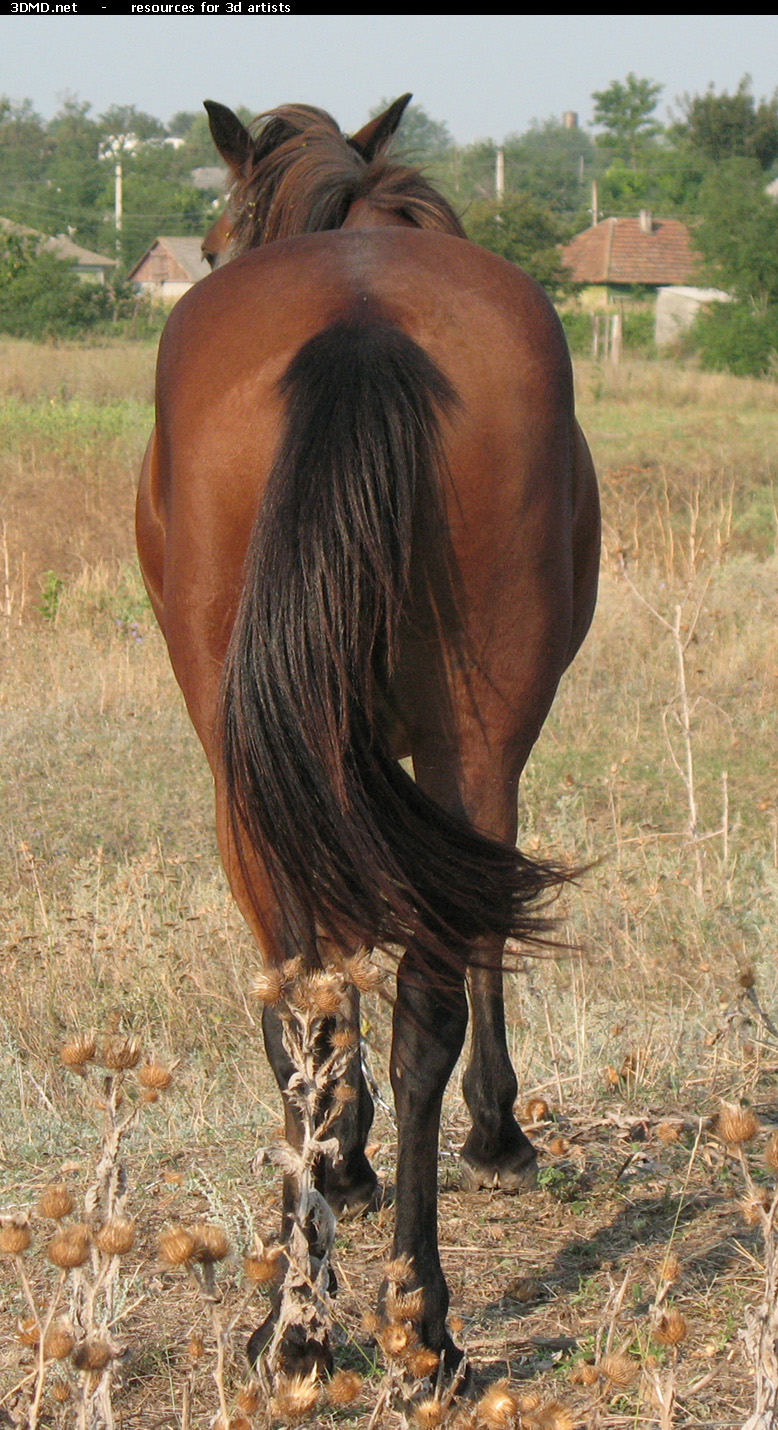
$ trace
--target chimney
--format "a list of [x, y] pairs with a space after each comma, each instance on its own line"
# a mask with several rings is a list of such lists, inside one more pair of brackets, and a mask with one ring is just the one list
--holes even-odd
[[578, 117], [577, 112], [571, 111], [564, 111], [562, 118], [563, 127], [567, 130], [575, 130], [578, 126]]
[[639, 214], [639, 225], [642, 233], [649, 234], [653, 233], [653, 217], [651, 211], [642, 208]]

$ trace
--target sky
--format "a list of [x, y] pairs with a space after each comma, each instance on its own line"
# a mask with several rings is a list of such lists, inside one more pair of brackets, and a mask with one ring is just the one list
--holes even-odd
[[575, 110], [582, 126], [592, 123], [591, 93], [632, 72], [663, 85], [658, 114], [665, 122], [681, 94], [702, 92], [710, 85], [732, 92], [744, 74], [751, 74], [756, 97], [770, 96], [778, 83], [778, 18], [767, 15], [594, 16], [250, 15], [214, 16], [0, 16], [0, 92], [15, 100], [29, 99], [44, 118], [52, 117], [66, 94], [89, 102], [96, 116], [112, 105], [132, 104], [166, 122], [177, 110], [197, 110], [205, 97], [258, 112], [289, 101], [312, 103], [331, 111], [347, 133], [362, 126], [372, 106], [409, 90], [432, 118], [445, 121], [458, 144], [525, 131], [532, 122]]

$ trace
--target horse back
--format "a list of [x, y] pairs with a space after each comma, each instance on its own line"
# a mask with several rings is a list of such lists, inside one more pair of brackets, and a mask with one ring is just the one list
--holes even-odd
[[[530, 743], [539, 728], [571, 651], [575, 586], [576, 434], [569, 358], [558, 319], [542, 290], [516, 267], [458, 238], [398, 228], [316, 234], [255, 249], [198, 284], [175, 308], [162, 338], [157, 375], [157, 427], [142, 480], [139, 514], [141, 561], [192, 718], [208, 754], [212, 757], [220, 675], [242, 587], [247, 544], [274, 460], [284, 416], [282, 380], [299, 349], [336, 321], [370, 311], [401, 330], [430, 356], [456, 393], [457, 403], [441, 418], [442, 484], [448, 526], [468, 624], [467, 643], [481, 651], [482, 702], [492, 702], [494, 714], [522, 707]], [[397, 671], [395, 704], [403, 726], [436, 697], [429, 685], [431, 631], [419, 629], [410, 612], [405, 654]]]

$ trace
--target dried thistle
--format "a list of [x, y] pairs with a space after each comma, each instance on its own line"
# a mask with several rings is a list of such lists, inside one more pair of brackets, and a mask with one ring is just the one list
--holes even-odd
[[421, 1380], [431, 1376], [437, 1372], [440, 1358], [438, 1353], [425, 1346], [419, 1346], [410, 1351], [405, 1358], [405, 1363], [410, 1373], [416, 1378]]
[[271, 1411], [283, 1420], [292, 1423], [305, 1417], [313, 1408], [319, 1396], [319, 1387], [315, 1366], [309, 1376], [289, 1376], [281, 1374], [276, 1378], [274, 1392], [270, 1402]]
[[276, 968], [260, 969], [255, 975], [252, 981], [250, 990], [252, 994], [267, 1006], [272, 1006], [280, 1000], [284, 992], [285, 978], [280, 969]]
[[713, 1131], [729, 1147], [739, 1147], [753, 1139], [759, 1129], [759, 1122], [751, 1107], [745, 1103], [735, 1104], [723, 1102], [714, 1122]]
[[424, 1307], [424, 1295], [423, 1288], [419, 1287], [409, 1292], [400, 1292], [395, 1284], [390, 1283], [385, 1300], [385, 1310], [388, 1317], [393, 1321], [415, 1321], [421, 1317]]
[[347, 1405], [353, 1402], [361, 1392], [363, 1384], [363, 1379], [356, 1371], [339, 1370], [331, 1378], [326, 1388], [327, 1398], [332, 1405]]
[[103, 1371], [113, 1357], [113, 1351], [111, 1345], [105, 1340], [99, 1337], [87, 1338], [75, 1347], [72, 1353], [72, 1363], [78, 1370]]
[[330, 1041], [333, 1050], [339, 1052], [349, 1052], [357, 1046], [358, 1042], [358, 1035], [355, 1029], [347, 1024], [334, 1028], [331, 1034]]
[[259, 1382], [255, 1380], [249, 1380], [239, 1389], [235, 1403], [236, 1409], [247, 1415], [252, 1415], [257, 1411], [262, 1399], [262, 1390]]
[[344, 972], [347, 979], [361, 993], [369, 993], [374, 991], [383, 983], [384, 976], [372, 959], [370, 950], [363, 946], [353, 957], [344, 960]]
[[579, 1384], [585, 1386], [590, 1386], [596, 1383], [600, 1377], [599, 1369], [595, 1364], [588, 1362], [583, 1362], [573, 1368], [570, 1372], [568, 1378], [572, 1384]]
[[672, 1284], [677, 1281], [681, 1270], [680, 1260], [674, 1252], [668, 1252], [662, 1263], [660, 1270], [660, 1277], [662, 1281], [668, 1284]]
[[73, 1269], [83, 1265], [89, 1257], [91, 1240], [89, 1227], [83, 1223], [70, 1223], [60, 1227], [48, 1244], [46, 1253], [50, 1261], [61, 1269]]
[[504, 1378], [494, 1383], [478, 1401], [478, 1417], [489, 1430], [506, 1430], [515, 1420], [520, 1408], [519, 1397], [510, 1389], [508, 1379]]
[[0, 1226], [0, 1254], [18, 1256], [28, 1249], [32, 1240], [31, 1232], [26, 1215], [18, 1215], [5, 1220]]
[[95, 1237], [98, 1248], [107, 1255], [114, 1256], [120, 1256], [126, 1254], [133, 1245], [135, 1233], [135, 1222], [124, 1218], [118, 1217], [111, 1219], [100, 1228]]
[[381, 1348], [389, 1359], [402, 1359], [410, 1349], [416, 1348], [417, 1339], [412, 1327], [408, 1324], [396, 1322], [390, 1322], [379, 1330], [376, 1338]]
[[203, 1356], [205, 1348], [203, 1338], [198, 1334], [192, 1334], [187, 1345], [187, 1353], [190, 1360], [195, 1363]]
[[533, 1423], [537, 1430], [573, 1430], [574, 1420], [569, 1410], [559, 1402], [552, 1400], [541, 1406], [537, 1414], [533, 1418]]
[[741, 1213], [747, 1225], [752, 1227], [758, 1225], [769, 1212], [772, 1202], [772, 1197], [766, 1189], [759, 1189], [755, 1185], [739, 1203]]
[[413, 1275], [413, 1263], [411, 1258], [406, 1255], [402, 1255], [387, 1262], [384, 1269], [386, 1278], [389, 1283], [396, 1286], [403, 1285], [410, 1281]]
[[244, 1272], [246, 1279], [257, 1285], [269, 1285], [278, 1277], [282, 1264], [283, 1248], [279, 1246], [265, 1247], [260, 1238], [257, 1238], [255, 1246], [251, 1253], [244, 1258]]
[[138, 1076], [141, 1085], [149, 1091], [159, 1092], [168, 1088], [172, 1080], [172, 1070], [156, 1062], [150, 1062], [143, 1065], [140, 1070]]
[[159, 1240], [159, 1248], [162, 1258], [171, 1267], [183, 1265], [193, 1259], [197, 1244], [196, 1240], [192, 1233], [182, 1226], [174, 1226], [161, 1234]]
[[37, 1208], [38, 1214], [43, 1218], [58, 1221], [70, 1214], [74, 1205], [74, 1197], [65, 1184], [61, 1183], [54, 1183], [45, 1188], [40, 1197]]
[[440, 1426], [443, 1422], [445, 1410], [443, 1405], [438, 1397], [429, 1397], [416, 1404], [414, 1408], [414, 1421], [423, 1430], [429, 1430], [433, 1427]]
[[206, 1223], [197, 1223], [191, 1227], [191, 1234], [195, 1242], [195, 1248], [192, 1254], [192, 1259], [202, 1264], [207, 1265], [223, 1260], [229, 1252], [230, 1244], [226, 1232], [220, 1227]]
[[524, 1116], [526, 1120], [533, 1123], [537, 1123], [550, 1120], [551, 1116], [551, 1110], [546, 1100], [541, 1098], [532, 1098], [527, 1101], [524, 1110]]
[[612, 1384], [616, 1389], [625, 1389], [632, 1385], [638, 1375], [638, 1367], [633, 1359], [623, 1352], [617, 1352], [603, 1357], [598, 1364], [597, 1369], [601, 1377]]
[[58, 1321], [49, 1327], [44, 1339], [44, 1355], [46, 1360], [62, 1360], [69, 1356], [73, 1348], [75, 1339], [72, 1330], [64, 1321]]
[[85, 1065], [94, 1059], [96, 1051], [96, 1038], [92, 1035], [80, 1035], [63, 1045], [60, 1051], [60, 1060], [67, 1067], [80, 1075], [84, 1075]]
[[346, 1106], [355, 1100], [357, 1095], [356, 1089], [344, 1082], [340, 1082], [334, 1088], [332, 1094], [332, 1100], [335, 1107], [340, 1109]]
[[764, 1151], [764, 1159], [767, 1166], [774, 1172], [778, 1172], [778, 1131], [774, 1131], [768, 1141]]
[[50, 1389], [50, 1393], [55, 1403], [62, 1404], [67, 1403], [71, 1396], [71, 1387], [68, 1381], [58, 1378], [52, 1382]]
[[290, 1003], [300, 1011], [312, 1013], [322, 1017], [334, 1016], [341, 1010], [345, 994], [345, 990], [342, 978], [335, 972], [317, 970], [297, 980], [287, 994]]
[[40, 1337], [40, 1328], [36, 1318], [26, 1318], [17, 1322], [16, 1338], [23, 1346], [34, 1346], [38, 1344]]
[[99, 1054], [99, 1060], [103, 1066], [113, 1071], [122, 1071], [134, 1068], [140, 1060], [141, 1052], [141, 1041], [136, 1035], [128, 1038], [123, 1037], [106, 1039], [101, 1046]]
[[683, 1314], [672, 1306], [658, 1319], [652, 1329], [653, 1338], [662, 1346], [676, 1346], [684, 1340], [687, 1334], [687, 1324]]

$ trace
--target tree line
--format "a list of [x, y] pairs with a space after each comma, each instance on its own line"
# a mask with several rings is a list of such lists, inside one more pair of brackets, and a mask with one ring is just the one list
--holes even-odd
[[[711, 326], [758, 328], [761, 371], [778, 343], [778, 205], [765, 191], [778, 166], [778, 96], [757, 100], [746, 75], [733, 94], [709, 90], [677, 99], [677, 113], [664, 125], [656, 115], [663, 86], [632, 73], [593, 95], [593, 130], [550, 118], [498, 143], [490, 138], [463, 147], [455, 144], [446, 123], [432, 119], [420, 105], [409, 105], [394, 144], [410, 160], [423, 166], [461, 214], [469, 236], [531, 272], [557, 298], [568, 289], [558, 247], [592, 222], [592, 185], [596, 182], [598, 216], [638, 213], [641, 208], [689, 222], [704, 262], [700, 277], [733, 293], [732, 313], [714, 315]], [[94, 118], [89, 104], [70, 97], [48, 123], [36, 113], [31, 102], [0, 98], [0, 216], [47, 234], [67, 233], [82, 246], [118, 257], [125, 273], [159, 234], [200, 235], [206, 230], [221, 199], [218, 179], [203, 189], [193, 179], [193, 170], [218, 164], [204, 112], [180, 112], [166, 123], [131, 106], [115, 106]], [[38, 259], [33, 244], [0, 237], [0, 326], [9, 331], [9, 286], [32, 283], [28, 267]], [[112, 295], [71, 297], [70, 322], [99, 324], [126, 311], [130, 297], [118, 280]], [[123, 214], [120, 234], [114, 224], [114, 168], [118, 159], [123, 167]], [[496, 195], [497, 149], [503, 152], [504, 194]], [[242, 108], [239, 116], [248, 124], [252, 113]]]

